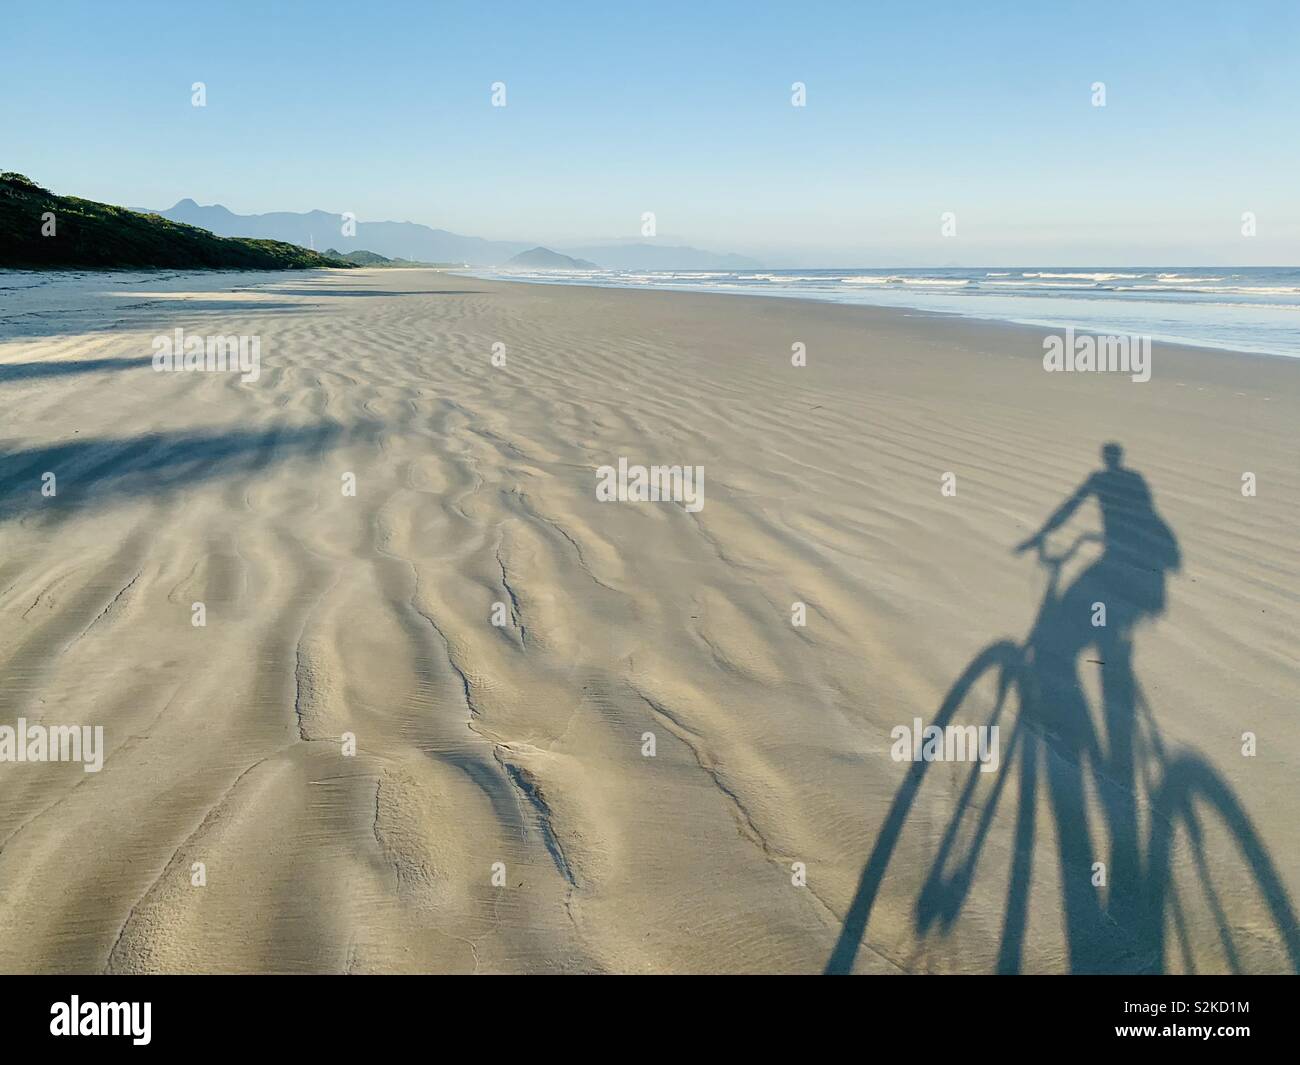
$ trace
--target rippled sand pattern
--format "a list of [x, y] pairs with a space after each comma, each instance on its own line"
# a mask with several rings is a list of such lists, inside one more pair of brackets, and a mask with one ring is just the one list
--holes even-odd
[[[1169, 610], [1136, 636], [1136, 668], [1168, 743], [1196, 747], [1233, 786], [1293, 898], [1300, 890], [1297, 695], [1300, 366], [1160, 348], [1151, 384], [1047, 376], [1038, 332], [893, 312], [724, 296], [552, 288], [380, 270], [299, 275], [86, 275], [0, 292], [0, 723], [102, 724], [107, 752], [99, 774], [73, 764], [0, 764], [0, 968], [9, 971], [822, 971], [831, 956], [869, 854], [907, 767], [889, 758], [891, 727], [931, 716], [966, 663], [996, 636], [1023, 637], [1044, 583], [1032, 560], [1009, 553], [1093, 469], [1102, 440], [1121, 439], [1179, 537], [1187, 564], [1171, 583]], [[947, 929], [917, 927], [916, 896], [966, 778], [952, 769], [912, 812], [852, 966], [865, 971], [986, 970], [997, 953], [1015, 819], [997, 816], [960, 917]], [[596, 468], [619, 460], [704, 466], [705, 507], [597, 502]], [[150, 339], [180, 327], [188, 333], [261, 336], [261, 376], [153, 372]], [[1044, 803], [1024, 951], [1025, 969], [1067, 968], [1060, 909], [1063, 870]], [[1244, 969], [1288, 969], [1283, 940], [1224, 840], [1210, 850], [1237, 888], [1219, 901], [1248, 944]], [[1213, 906], [1190, 911], [1166, 967], [1228, 968]], [[1176, 876], [1197, 877], [1191, 854], [1177, 852]], [[1258, 497], [1241, 497], [1243, 470], [1259, 477]], [[1247, 728], [1260, 738], [1255, 759], [1239, 752]], [[807, 345], [808, 366], [790, 366], [792, 343]], [[57, 474], [57, 496], [41, 495], [43, 473]], [[806, 603], [807, 626], [791, 625], [793, 603]]]

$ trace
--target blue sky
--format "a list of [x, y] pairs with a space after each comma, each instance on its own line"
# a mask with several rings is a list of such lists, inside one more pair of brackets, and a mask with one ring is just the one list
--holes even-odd
[[[1023, 3], [977, 4], [765, 3], [355, 3], [62, 3], [5, 4], [0, 39], [0, 163], [64, 193], [155, 209], [187, 196], [243, 213], [320, 208], [374, 220], [411, 220], [474, 235], [568, 245], [638, 236], [642, 212], [655, 212], [659, 241], [754, 254], [770, 265], [1300, 264], [1300, 4]], [[807, 107], [791, 107], [791, 83], [807, 84]], [[207, 107], [190, 106], [194, 81], [207, 83]], [[1243, 211], [1257, 215], [1258, 236], [1240, 236]], [[940, 215], [956, 214], [957, 236], [940, 237]], [[491, 84], [506, 84], [507, 107], [491, 107]], [[1105, 82], [1107, 107], [1091, 106], [1095, 81]]]

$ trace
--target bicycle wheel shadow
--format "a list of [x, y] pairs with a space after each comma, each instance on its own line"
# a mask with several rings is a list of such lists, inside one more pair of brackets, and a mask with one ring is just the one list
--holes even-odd
[[[1235, 945], [1233, 914], [1215, 886], [1205, 846], [1204, 806], [1229, 833], [1269, 915], [1288, 966], [1300, 973], [1300, 933], [1289, 897], [1263, 842], [1229, 786], [1198, 753], [1166, 751], [1133, 669], [1134, 630], [1165, 612], [1167, 576], [1182, 565], [1177, 537], [1157, 512], [1146, 478], [1124, 464], [1121, 445], [1109, 443], [1102, 448], [1103, 467], [1087, 478], [1017, 550], [1037, 549], [1050, 574], [1049, 585], [1024, 644], [1000, 640], [979, 653], [959, 676], [930, 722], [940, 729], [964, 722], [959, 711], [984, 676], [996, 676], [996, 703], [988, 723], [1007, 723], [1011, 698], [1019, 705], [995, 780], [982, 802], [975, 803], [979, 766], [972, 767], [916, 901], [913, 916], [916, 936], [949, 932], [960, 917], [1004, 793], [1016, 791], [1010, 865], [996, 965], [999, 972], [1020, 972], [1028, 923], [1035, 851], [1041, 847], [1039, 805], [1044, 800], [1060, 870], [1061, 922], [1071, 972], [1162, 972], [1177, 948], [1185, 966], [1195, 969], [1187, 914], [1173, 872], [1179, 841], [1185, 838], [1227, 968], [1239, 972], [1244, 960]], [[851, 972], [890, 865], [927, 777], [953, 767], [913, 761], [891, 803], [824, 971], [831, 974]], [[1101, 514], [1101, 555], [1058, 593], [1062, 558], [1048, 559], [1044, 542], [1092, 498]], [[1079, 673], [1085, 657], [1100, 670], [1100, 712], [1094, 719]], [[1101, 869], [1105, 887], [1094, 883]]]

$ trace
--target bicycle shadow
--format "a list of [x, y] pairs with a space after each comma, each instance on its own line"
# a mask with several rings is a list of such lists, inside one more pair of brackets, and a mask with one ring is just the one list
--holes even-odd
[[[975, 686], [988, 674], [997, 677], [995, 710], [989, 721], [1006, 733], [999, 770], [989, 793], [976, 803], [978, 766], [972, 768], [918, 897], [913, 915], [917, 936], [952, 930], [967, 899], [996, 814], [1013, 775], [1018, 775], [1009, 874], [996, 966], [999, 972], [1019, 972], [1022, 963], [1043, 800], [1059, 861], [1062, 924], [1070, 972], [1162, 972], [1170, 961], [1166, 930], [1172, 924], [1185, 964], [1195, 969], [1186, 916], [1172, 871], [1180, 828], [1191, 842], [1192, 860], [1229, 968], [1239, 972], [1243, 960], [1233, 941], [1233, 919], [1214, 885], [1204, 851], [1201, 803], [1225, 824], [1264, 901], [1291, 968], [1300, 973], [1300, 934], [1287, 892], [1254, 826], [1226, 783], [1197, 753], [1166, 751], [1133, 669], [1133, 643], [1136, 627], [1165, 613], [1167, 576], [1182, 565], [1177, 537], [1157, 512], [1145, 478], [1124, 464], [1121, 446], [1111, 443], [1102, 448], [1103, 467], [1085, 480], [1016, 551], [1037, 549], [1052, 578], [1025, 642], [997, 641], [974, 658], [951, 688], [930, 724], [943, 728], [953, 722]], [[870, 854], [825, 973], [851, 971], [892, 857], [926, 778], [929, 763], [914, 760], [896, 794]], [[1047, 559], [1044, 541], [1092, 498], [1102, 514], [1101, 555], [1058, 594], [1061, 559]], [[1079, 672], [1085, 658], [1100, 668], [1100, 712], [1094, 719]]]

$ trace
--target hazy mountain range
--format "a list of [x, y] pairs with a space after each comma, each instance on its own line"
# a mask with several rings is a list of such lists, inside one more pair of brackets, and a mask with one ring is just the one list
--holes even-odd
[[[473, 266], [497, 266], [537, 246], [535, 241], [496, 241], [458, 234], [412, 222], [356, 222], [354, 236], [343, 236], [343, 216], [319, 210], [302, 213], [278, 212], [256, 215], [239, 215], [220, 205], [200, 205], [187, 197], [168, 209], [154, 212], [168, 219], [204, 228], [219, 236], [255, 237], [289, 242], [307, 248], [335, 248], [344, 253], [365, 250], [392, 258], [438, 263], [463, 263]], [[742, 256], [654, 243], [632, 243], [556, 249], [570, 256], [588, 260], [608, 269], [722, 269], [741, 270], [758, 268], [760, 263]]]

